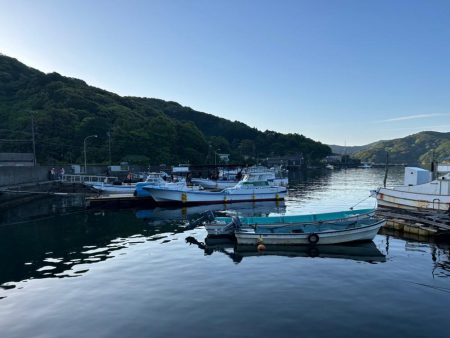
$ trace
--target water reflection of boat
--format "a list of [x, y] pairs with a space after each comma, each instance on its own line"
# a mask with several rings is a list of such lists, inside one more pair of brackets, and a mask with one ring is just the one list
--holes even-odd
[[376, 246], [373, 242], [355, 243], [321, 246], [299, 246], [277, 245], [267, 246], [264, 251], [258, 251], [256, 245], [238, 245], [234, 239], [226, 238], [206, 237], [204, 242], [200, 242], [191, 236], [185, 239], [187, 243], [196, 245], [208, 255], [218, 252], [224, 254], [232, 259], [235, 263], [239, 263], [244, 257], [269, 256], [302, 257], [314, 257], [343, 259], [368, 262], [386, 262], [386, 257]]
[[249, 217], [254, 216], [268, 215], [271, 213], [281, 213], [285, 212], [285, 205], [284, 201], [266, 201], [264, 202], [248, 202], [234, 203], [230, 205], [226, 204], [225, 205], [221, 204], [212, 205], [194, 206], [179, 208], [167, 208], [157, 207], [153, 209], [141, 210], [136, 211], [136, 217], [141, 219], [156, 220], [185, 220], [193, 216], [210, 210], [216, 212], [222, 211], [231, 214], [236, 214]]
[[386, 262], [386, 257], [376, 246], [373, 242], [365, 242], [363, 243], [358, 243], [337, 245], [315, 246], [294, 246], [278, 245], [266, 246], [265, 250], [261, 252], [258, 251], [254, 245], [237, 245], [235, 251], [236, 253], [245, 257], [259, 256], [272, 255], [294, 257], [310, 257], [333, 258], [345, 259], [370, 262]]
[[195, 238], [190, 236], [185, 239], [189, 245], [197, 245], [199, 249], [203, 250], [205, 255], [211, 255], [215, 252], [221, 253], [229, 257], [233, 262], [238, 263], [243, 260], [243, 256], [236, 253], [234, 249], [236, 244], [235, 239], [231, 238], [221, 238], [213, 237], [215, 238], [206, 237], [204, 242], [200, 242]]

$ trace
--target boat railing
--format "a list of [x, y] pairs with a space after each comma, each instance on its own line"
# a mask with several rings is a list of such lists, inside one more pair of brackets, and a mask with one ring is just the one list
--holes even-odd
[[112, 182], [118, 180], [118, 177], [109, 176], [93, 175], [80, 175], [68, 174], [63, 176], [61, 180], [61, 181], [69, 183], [83, 183], [87, 182], [91, 183], [100, 182]]
[[[432, 208], [435, 209], [439, 210], [440, 208], [440, 203], [441, 203], [440, 199], [436, 198], [434, 200], [433, 198], [432, 204]], [[437, 208], [435, 208], [435, 203], [437, 203]]]

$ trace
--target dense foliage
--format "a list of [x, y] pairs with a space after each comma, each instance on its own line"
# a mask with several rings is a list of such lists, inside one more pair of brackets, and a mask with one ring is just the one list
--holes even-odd
[[426, 164], [431, 163], [432, 159], [439, 161], [449, 160], [450, 156], [450, 133], [444, 133], [425, 131], [402, 138], [386, 141], [381, 141], [368, 145], [365, 149], [352, 155], [363, 161], [368, 161], [378, 163], [384, 163], [386, 159], [386, 152], [389, 152], [390, 163], [405, 164]]
[[81, 162], [83, 158], [83, 146], [85, 137], [96, 134], [98, 138], [89, 138], [86, 142], [91, 162], [108, 163], [111, 148], [112, 162], [125, 161], [144, 164], [175, 163], [185, 162], [196, 163], [212, 162], [216, 150], [220, 149], [220, 153], [230, 153], [232, 161], [239, 162], [245, 159], [254, 160], [263, 157], [303, 153], [304, 157], [312, 161], [322, 158], [331, 152], [330, 147], [297, 134], [283, 134], [271, 131], [261, 132], [238, 121], [234, 122], [182, 106], [177, 103], [148, 98], [124, 97], [90, 86], [80, 80], [61, 76], [57, 73], [46, 74], [28, 67], [14, 59], [0, 54], [0, 120], [1, 144], [0, 151], [31, 151], [31, 120], [34, 119], [36, 138], [36, 151], [39, 162]]

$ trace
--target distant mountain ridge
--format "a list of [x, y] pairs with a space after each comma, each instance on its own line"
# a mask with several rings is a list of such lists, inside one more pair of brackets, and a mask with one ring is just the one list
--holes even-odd
[[[366, 162], [383, 163], [386, 161], [386, 153], [389, 153], [389, 163], [414, 165], [419, 164], [426, 164], [431, 163], [432, 159], [439, 161], [449, 160], [450, 156], [450, 132], [444, 133], [432, 131], [424, 131], [401, 138], [390, 140], [385, 140], [379, 141], [360, 147], [348, 147], [351, 148], [361, 148], [359, 149], [352, 149], [352, 152], [346, 152], [354, 157]], [[340, 149], [344, 147], [335, 148], [331, 145], [330, 147], [334, 153], [336, 149]]]

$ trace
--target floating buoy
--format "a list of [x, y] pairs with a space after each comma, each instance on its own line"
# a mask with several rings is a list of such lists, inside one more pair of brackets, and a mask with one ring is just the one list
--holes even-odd
[[261, 243], [262, 244], [258, 244], [257, 249], [259, 251], [264, 251], [266, 249], [265, 245]]

